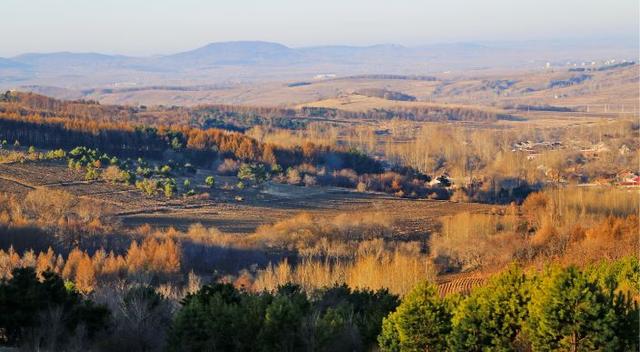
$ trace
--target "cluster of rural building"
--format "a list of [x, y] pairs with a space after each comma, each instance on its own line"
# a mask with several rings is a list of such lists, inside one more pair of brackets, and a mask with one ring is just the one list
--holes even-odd
[[[576, 172], [575, 168], [568, 170], [568, 174], [562, 175], [556, 170], [540, 164], [540, 167], [550, 179], [556, 179], [561, 182], [566, 182], [573, 181], [577, 183], [581, 183], [590, 182], [591, 184], [606, 185], [612, 185], [628, 187], [640, 186], [640, 172], [629, 169], [618, 171], [613, 170], [609, 173], [594, 180], [588, 180], [582, 175]], [[583, 157], [590, 159], [597, 159], [601, 154], [610, 152], [612, 149], [603, 142], [587, 146], [573, 145], [568, 145], [560, 141], [544, 141], [540, 142], [528, 141], [521, 141], [513, 145], [512, 151], [523, 152], [527, 154], [527, 160], [533, 160], [538, 158], [546, 151], [566, 149], [571, 149], [580, 152]], [[621, 155], [627, 155], [633, 151], [627, 145], [623, 145], [618, 148], [617, 152]]]

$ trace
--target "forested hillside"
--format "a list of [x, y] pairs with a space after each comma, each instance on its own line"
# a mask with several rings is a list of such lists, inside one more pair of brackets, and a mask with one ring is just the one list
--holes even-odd
[[[375, 144], [386, 134], [361, 134], [369, 123], [387, 124], [386, 112], [360, 114], [313, 108], [299, 110], [261, 109], [227, 106], [188, 108], [104, 106], [90, 101], [61, 101], [31, 94], [7, 92], [0, 104], [0, 249], [0, 345], [43, 350], [222, 351], [435, 351], [492, 350], [538, 351], [553, 350], [632, 350], [638, 347], [638, 210], [637, 195], [631, 170], [621, 175], [621, 184], [584, 187], [565, 183], [567, 168], [590, 167], [595, 175], [605, 174], [598, 164], [621, 165], [634, 158], [636, 146], [628, 141], [638, 132], [637, 126], [624, 120], [597, 125], [582, 132], [586, 141], [595, 138], [593, 128], [608, 134], [611, 149], [577, 154], [553, 143], [516, 142], [499, 129], [474, 130], [474, 125], [445, 125], [419, 134], [417, 139], [395, 141], [380, 157]], [[246, 132], [207, 127], [207, 110], [223, 121], [237, 123], [244, 116], [260, 116], [259, 121], [305, 117], [358, 121], [330, 139], [332, 128], [314, 123], [303, 126], [260, 125]], [[473, 110], [430, 110], [422, 113], [475, 119]], [[541, 172], [535, 163], [551, 161], [558, 172]], [[392, 124], [417, 122], [396, 111]], [[553, 133], [563, 139], [582, 126]], [[548, 130], [536, 129], [530, 133], [544, 136]], [[460, 174], [470, 176], [467, 184], [460, 182]]]

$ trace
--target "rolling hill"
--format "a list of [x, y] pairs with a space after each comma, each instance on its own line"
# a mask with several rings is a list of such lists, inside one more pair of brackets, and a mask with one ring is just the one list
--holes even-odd
[[246, 65], [269, 64], [288, 64], [299, 61], [302, 57], [297, 51], [281, 44], [275, 43], [255, 41], [239, 41], [237, 42], [230, 42], [212, 43], [200, 48], [159, 58], [158, 62], [162, 64], [185, 65], [194, 65], [197, 67], [205, 67], [211, 65]]
[[633, 59], [637, 52], [637, 43], [603, 43], [597, 46], [576, 44], [567, 49], [560, 49], [552, 42], [492, 43], [447, 43], [413, 47], [391, 44], [364, 46], [339, 45], [293, 48], [277, 43], [258, 41], [215, 42], [189, 51], [158, 56], [140, 57], [94, 53], [77, 53], [65, 52], [24, 54], [9, 58], [0, 58], [0, 88], [16, 88], [27, 85], [40, 85], [79, 89], [126, 86], [214, 84], [233, 81], [238, 82], [276, 81], [312, 78], [319, 75], [335, 75], [342, 76], [372, 74], [427, 75], [451, 70], [464, 71], [491, 68], [541, 68], [547, 61], [559, 66], [569, 61], [584, 60]]

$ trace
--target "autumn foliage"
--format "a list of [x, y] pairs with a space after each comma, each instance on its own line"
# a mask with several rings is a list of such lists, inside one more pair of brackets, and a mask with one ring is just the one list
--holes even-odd
[[93, 291], [97, 287], [98, 282], [111, 281], [139, 275], [156, 276], [166, 279], [181, 272], [181, 252], [179, 244], [171, 239], [158, 239], [149, 237], [140, 242], [133, 241], [124, 255], [118, 255], [112, 251], [108, 253], [102, 249], [95, 251], [92, 255], [75, 247], [65, 259], [62, 255], [56, 255], [51, 248], [44, 252], [36, 253], [31, 250], [20, 255], [12, 248], [6, 251], [0, 249], [0, 278], [11, 279], [11, 273], [15, 268], [33, 267], [39, 276], [45, 272], [50, 271], [60, 274], [63, 278], [73, 281], [80, 291], [85, 293]]

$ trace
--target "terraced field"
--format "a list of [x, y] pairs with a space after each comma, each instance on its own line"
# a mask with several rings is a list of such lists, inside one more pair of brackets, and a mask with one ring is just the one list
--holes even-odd
[[471, 273], [469, 274], [460, 274], [448, 276], [442, 276], [437, 280], [438, 288], [438, 292], [441, 297], [457, 293], [465, 295], [470, 293], [475, 288], [481, 286], [486, 282], [486, 278], [483, 277], [476, 273]]

